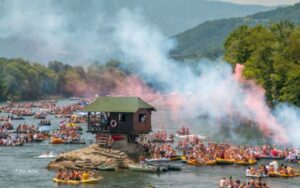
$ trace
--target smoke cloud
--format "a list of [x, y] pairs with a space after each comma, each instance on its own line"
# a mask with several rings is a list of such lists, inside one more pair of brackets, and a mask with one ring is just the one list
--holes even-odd
[[[165, 91], [158, 93], [150, 92], [151, 96], [155, 94], [157, 98], [172, 110], [172, 115], [175, 117], [181, 116], [193, 118], [204, 115], [213, 120], [224, 120], [233, 119], [254, 122], [258, 129], [267, 137], [272, 139], [277, 143], [283, 144], [294, 143], [299, 144], [296, 130], [299, 123], [299, 108], [295, 107], [289, 107], [283, 104], [273, 112], [266, 103], [264, 90], [252, 81], [248, 81], [243, 79], [242, 75], [243, 65], [237, 65], [234, 74], [231, 66], [225, 62], [216, 62], [204, 61], [198, 62], [196, 67], [192, 68], [185, 63], [176, 61], [168, 57], [168, 52], [177, 44], [173, 41], [168, 41], [156, 28], [150, 27], [142, 17], [125, 9], [119, 13], [117, 21], [115, 25], [115, 40], [119, 45], [121, 49], [124, 61], [130, 65], [134, 64], [138, 68], [136, 74], [144, 80], [151, 83], [151, 78], [155, 83], [159, 82], [165, 86]], [[133, 93], [142, 96], [148, 92], [142, 94], [140, 93]], [[290, 134], [294, 134], [291, 138]]]
[[[88, 0], [83, 5], [80, 0], [50, 1], [30, 1], [26, 4], [5, 0], [0, 8], [0, 48], [4, 50], [0, 53], [13, 57], [20, 56], [26, 58], [32, 58], [39, 61], [46, 62], [50, 61], [49, 57], [69, 63], [73, 62], [83, 64], [90, 59], [99, 59], [103, 60], [111, 58], [118, 59], [127, 66], [134, 67], [133, 72], [130, 76], [115, 79], [113, 75], [107, 74], [102, 75], [114, 81], [112, 89], [106, 92], [112, 95], [138, 95], [147, 101], [152, 102], [161, 109], [170, 108], [170, 119], [181, 117], [194, 119], [200, 116], [205, 116], [213, 122], [224, 121], [252, 121], [263, 134], [278, 143], [294, 143], [300, 146], [299, 140], [298, 127], [300, 120], [299, 108], [285, 104], [279, 104], [273, 112], [266, 104], [263, 90], [252, 82], [244, 80], [241, 74], [243, 67], [237, 66], [234, 75], [231, 67], [228, 63], [220, 61], [213, 62], [205, 60], [195, 63], [193, 67], [189, 66], [184, 62], [180, 62], [169, 58], [168, 53], [176, 45], [176, 41], [172, 41], [163, 35], [158, 29], [147, 22], [143, 17], [140, 10], [132, 11], [124, 9], [115, 16], [108, 15], [99, 1]], [[101, 83], [99, 87], [88, 88], [74, 83], [70, 88], [76, 88], [78, 93], [89, 91], [97, 92], [97, 88], [103, 89], [110, 88], [110, 83]], [[176, 123], [184, 125], [185, 121]], [[12, 49], [16, 45], [20, 49]]]

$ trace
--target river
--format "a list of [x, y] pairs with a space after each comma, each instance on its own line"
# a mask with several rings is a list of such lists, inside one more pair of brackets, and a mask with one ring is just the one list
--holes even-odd
[[[197, 188], [202, 188], [218, 187], [218, 183], [221, 178], [231, 176], [236, 180], [246, 181], [245, 174], [246, 167], [240, 166], [213, 166], [209, 167], [205, 166], [201, 167], [191, 166], [186, 165], [179, 162], [174, 162], [182, 167], [182, 171], [176, 172], [170, 172], [159, 174], [150, 174], [131, 172], [127, 170], [121, 170], [114, 172], [99, 172], [105, 178], [102, 182], [96, 185], [80, 185], [74, 187], [93, 188], [95, 187], [110, 188], [144, 188], [150, 185], [150, 184], [158, 188]], [[41, 187], [45, 188], [60, 187], [73, 187], [75, 185], [58, 185], [52, 182], [52, 178], [56, 173], [45, 168], [51, 159], [38, 159], [37, 156], [46, 151], [52, 151], [56, 153], [65, 152], [87, 146], [85, 145], [50, 145], [47, 140], [41, 143], [27, 144], [21, 147], [0, 147], [0, 187], [9, 188], [26, 188]], [[181, 119], [177, 122], [185, 122], [191, 125], [191, 130], [199, 134], [208, 135], [211, 139], [219, 142], [224, 141], [247, 144], [263, 143], [267, 141], [253, 128], [248, 126], [237, 126], [233, 128], [228, 128], [228, 126], [218, 127], [211, 125], [203, 117], [196, 120]], [[279, 178], [268, 178], [263, 180], [272, 188], [293, 188], [300, 187], [300, 177], [287, 179]], [[175, 132], [181, 125], [180, 123], [171, 125], [161, 119], [160, 112], [153, 112], [153, 130], [164, 127], [171, 132]], [[26, 122], [37, 125], [38, 121], [30, 117], [26, 117], [26, 120], [16, 121], [12, 121], [15, 127], [20, 123]], [[53, 128], [57, 127], [61, 119], [57, 119], [52, 116], [46, 118], [51, 120]], [[84, 132], [83, 136], [88, 143], [94, 139], [94, 135]], [[63, 105], [73, 102], [68, 100], [60, 100], [58, 105]], [[261, 161], [257, 164], [266, 163], [269, 161]], [[86, 130], [86, 126], [82, 124], [83, 129]]]

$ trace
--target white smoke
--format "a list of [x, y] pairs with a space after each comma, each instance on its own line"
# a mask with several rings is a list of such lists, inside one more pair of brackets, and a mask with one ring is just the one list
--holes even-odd
[[206, 60], [200, 61], [194, 69], [182, 62], [178, 62], [168, 57], [168, 53], [175, 45], [174, 41], [168, 41], [157, 29], [150, 26], [140, 15], [125, 9], [119, 13], [115, 26], [115, 42], [119, 44], [120, 48], [123, 53], [123, 62], [130, 64], [134, 64], [138, 68], [137, 73], [141, 77], [160, 81], [167, 87], [170, 100], [178, 116], [182, 116], [194, 118], [200, 115], [207, 115], [212, 121], [235, 118], [240, 118], [255, 122], [259, 129], [267, 136], [273, 138], [275, 142], [281, 143], [292, 142], [300, 145], [296, 135], [291, 137], [289, 135], [297, 130], [297, 125], [300, 123], [299, 118], [299, 108], [295, 107], [276, 108], [276, 116], [274, 116], [271, 110], [267, 105], [265, 101], [264, 92], [252, 83], [247, 83], [247, 86], [237, 80], [232, 72], [232, 68], [227, 62], [213, 62]]
[[[194, 118], [200, 115], [207, 115], [211, 120], [216, 121], [236, 116], [256, 121], [261, 124], [260, 129], [264, 132], [271, 131], [271, 136], [276, 139], [289, 136], [289, 141], [300, 145], [297, 133], [299, 122], [299, 108], [284, 105], [276, 108], [275, 117], [265, 103], [263, 95], [254, 91], [245, 89], [234, 77], [231, 66], [224, 62], [212, 62], [205, 59], [192, 68], [181, 62], [168, 58], [168, 53], [177, 43], [162, 35], [160, 31], [145, 20], [139, 11], [134, 12], [124, 9], [114, 17], [110, 17], [99, 1], [93, 0], [83, 2], [78, 0], [70, 1], [36, 1], [25, 1], [28, 3], [20, 3], [14, 0], [1, 2], [0, 14], [0, 55], [7, 54], [12, 57], [20, 56], [26, 58], [44, 62], [50, 61], [49, 57], [70, 63], [74, 62], [81, 63], [91, 59], [120, 58], [120, 60], [128, 65], [135, 65], [135, 73], [149, 83], [161, 83], [164, 88], [164, 93], [170, 100], [168, 105], [176, 111], [175, 116], [185, 116]], [[259, 99], [259, 103], [252, 103], [252, 98]], [[277, 126], [276, 119], [284, 126]], [[19, 48], [14, 50], [15, 45]]]

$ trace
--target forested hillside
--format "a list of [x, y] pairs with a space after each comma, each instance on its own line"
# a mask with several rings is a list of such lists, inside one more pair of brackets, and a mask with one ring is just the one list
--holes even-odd
[[238, 18], [223, 19], [219, 20], [212, 21], [208, 21], [197, 26], [191, 29], [179, 34], [174, 36], [173, 38], [176, 39], [178, 45], [170, 54], [172, 57], [180, 59], [199, 59], [204, 57], [213, 59], [222, 56], [224, 53], [224, 42], [227, 35], [236, 28], [243, 25], [253, 26], [259, 24], [268, 25], [272, 23], [287, 20], [294, 22], [296, 24], [300, 24], [300, 3], [291, 6], [285, 7], [270, 11], [255, 14], [250, 16]]
[[225, 43], [225, 60], [235, 65], [238, 63], [243, 64], [245, 67], [243, 74], [247, 79], [253, 79], [265, 89], [267, 100], [272, 103], [276, 103], [278, 101], [291, 103], [300, 106], [300, 27], [293, 24], [293, 23], [285, 21], [267, 27], [260, 25], [254, 27], [242, 26], [233, 31], [228, 37]]

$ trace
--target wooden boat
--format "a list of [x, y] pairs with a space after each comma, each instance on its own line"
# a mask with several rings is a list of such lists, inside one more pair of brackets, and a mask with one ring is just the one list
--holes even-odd
[[138, 172], [142, 172], [155, 173], [167, 171], [167, 169], [159, 167], [147, 165], [145, 164], [146, 165], [134, 164], [130, 164], [132, 165], [128, 165], [129, 169], [129, 170]]
[[159, 162], [168, 162], [172, 160], [169, 158], [160, 158], [158, 159], [148, 159], [144, 160], [148, 163]]
[[249, 160], [248, 162], [244, 161], [235, 161], [234, 164], [237, 165], [244, 166], [248, 166], [257, 164], [257, 161], [255, 160]]
[[75, 180], [65, 180], [54, 178], [53, 179], [54, 182], [61, 184], [70, 184], [74, 185], [83, 184], [96, 184], [100, 182], [103, 178], [104, 177], [99, 177], [95, 178], [90, 178], [87, 180], [79, 180], [81, 181]]
[[216, 160], [217, 164], [225, 165], [229, 165], [234, 164], [235, 160], [233, 159], [225, 159], [217, 158]]

